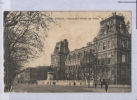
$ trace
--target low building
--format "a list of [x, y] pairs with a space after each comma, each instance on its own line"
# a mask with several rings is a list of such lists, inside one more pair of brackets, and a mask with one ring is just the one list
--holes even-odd
[[47, 80], [47, 73], [52, 71], [52, 68], [49, 66], [40, 66], [36, 67], [35, 68], [33, 67], [29, 67], [25, 69], [23, 73], [25, 74], [23, 74], [24, 78], [23, 77], [25, 83], [26, 80], [27, 81], [40, 80]]

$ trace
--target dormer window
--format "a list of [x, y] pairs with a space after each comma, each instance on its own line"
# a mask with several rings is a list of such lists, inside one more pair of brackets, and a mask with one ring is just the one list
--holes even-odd
[[105, 30], [106, 29], [101, 29], [101, 33], [104, 34]]

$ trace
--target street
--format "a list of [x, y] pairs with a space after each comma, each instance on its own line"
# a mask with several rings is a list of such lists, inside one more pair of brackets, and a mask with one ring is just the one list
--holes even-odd
[[[83, 86], [64, 86], [54, 85], [56, 86], [52, 85], [38, 85], [22, 84], [18, 84], [14, 86], [13, 87], [12, 92], [105, 92], [105, 89], [103, 85], [102, 89], [100, 86], [97, 86], [97, 88], [94, 88], [92, 85], [90, 88]], [[109, 85], [108, 88], [108, 92], [112, 93], [115, 92], [131, 92], [131, 86], [127, 85]]]

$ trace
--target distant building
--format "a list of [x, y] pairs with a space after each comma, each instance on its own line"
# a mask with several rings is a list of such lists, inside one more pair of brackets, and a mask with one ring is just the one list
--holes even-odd
[[29, 67], [25, 69], [23, 73], [25, 74], [23, 74], [24, 78], [23, 77], [24, 81], [28, 81], [39, 80], [46, 80], [47, 78], [47, 73], [53, 70], [52, 69], [50, 66], [39, 66], [34, 68], [33, 67]]
[[[86, 47], [83, 47], [79, 49], [69, 52], [68, 43], [66, 39], [63, 41], [58, 42], [55, 47], [54, 52], [51, 56], [51, 67], [56, 69], [54, 71], [56, 75], [56, 79], [88, 79], [90, 78], [103, 81], [108, 80], [112, 81], [112, 82], [117, 84], [122, 83], [126, 83], [131, 84], [131, 36], [128, 31], [127, 24], [126, 24], [123, 16], [118, 16], [120, 15], [113, 14], [113, 16], [101, 21], [100, 24], [100, 29], [96, 37], [94, 38], [93, 43], [89, 42]], [[93, 71], [93, 65], [95, 65], [95, 69]], [[96, 62], [92, 59], [97, 59]], [[95, 72], [97, 73], [92, 73]]]

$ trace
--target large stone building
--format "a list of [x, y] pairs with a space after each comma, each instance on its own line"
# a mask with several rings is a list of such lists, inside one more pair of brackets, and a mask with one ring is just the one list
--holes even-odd
[[65, 77], [64, 78], [65, 70], [65, 64], [66, 58], [69, 53], [68, 42], [65, 38], [64, 41], [59, 41], [61, 42], [56, 43], [56, 45], [54, 49], [54, 52], [51, 56], [51, 66], [53, 69], [55, 73], [55, 78], [58, 79], [64, 79]]
[[[103, 65], [108, 66], [108, 70], [106, 71], [105, 75], [100, 78], [104, 78], [103, 79], [107, 78], [114, 81], [116, 83], [123, 83], [121, 82], [130, 83], [131, 81], [131, 36], [129, 33], [125, 23], [124, 18], [123, 16], [119, 16], [115, 14], [111, 17], [100, 22], [100, 29], [98, 33], [97, 37], [94, 38], [94, 42], [95, 52], [97, 55], [97, 56], [99, 63], [98, 65]], [[100, 75], [102, 72], [102, 70], [100, 70]]]
[[75, 49], [75, 50], [70, 52], [67, 56], [65, 63], [65, 71], [66, 79], [85, 79], [86, 77], [86, 80], [89, 73], [89, 71], [92, 69], [88, 69], [92, 67], [91, 65], [92, 61], [91, 63], [91, 57], [94, 52], [94, 44], [93, 44], [89, 42], [86, 47], [83, 47], [79, 49]]
[[83, 47], [79, 49], [69, 52], [68, 43], [66, 39], [63, 41], [57, 43], [55, 47], [54, 52], [51, 56], [51, 67], [56, 68], [55, 72], [57, 73], [58, 79], [84, 79], [105, 80], [109, 80], [116, 84], [122, 83], [126, 83], [130, 84], [131, 82], [131, 36], [128, 31], [127, 24], [125, 24], [125, 21], [123, 16], [118, 16], [120, 15], [113, 14], [113, 16], [101, 21], [100, 24], [100, 29], [96, 37], [94, 38], [93, 43], [88, 43], [86, 47]]

